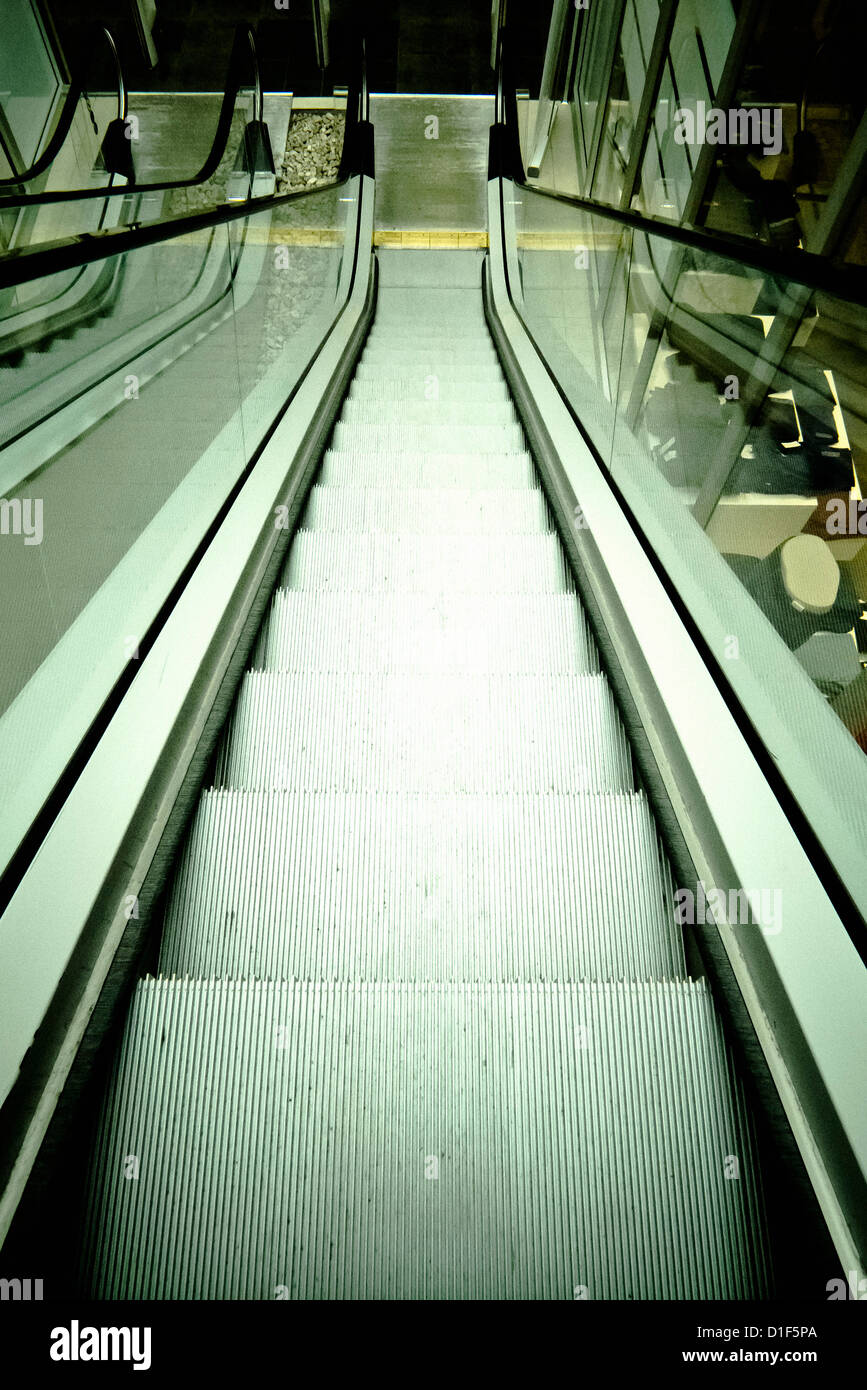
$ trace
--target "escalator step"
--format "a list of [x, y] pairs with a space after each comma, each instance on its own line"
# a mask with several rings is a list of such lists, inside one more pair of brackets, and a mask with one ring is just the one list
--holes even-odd
[[671, 882], [648, 805], [641, 794], [502, 796], [450, 796], [214, 791], [203, 796], [171, 889], [160, 956], [160, 973], [172, 975], [359, 980], [546, 980], [683, 978], [686, 973], [680, 929], [675, 925]]
[[572, 591], [572, 582], [558, 538], [552, 534], [520, 537], [397, 535], [383, 534], [372, 536], [299, 531], [294, 540], [282, 579], [283, 586], [297, 590], [444, 593], [559, 593]]
[[[376, 311], [377, 320], [390, 323], [403, 328], [416, 322], [430, 328], [442, 325], [455, 331], [485, 323], [484, 308], [480, 293], [481, 279], [480, 274], [474, 287], [421, 286], [401, 287], [383, 285], [378, 295]], [[432, 266], [436, 265], [436, 252], [432, 257], [425, 252], [425, 256]], [[398, 252], [398, 256], [403, 259], [404, 253]], [[448, 263], [440, 262], [440, 267]]]
[[479, 336], [490, 335], [482, 306], [473, 303], [453, 306], [456, 311], [450, 312], [446, 306], [431, 304], [429, 309], [423, 309], [423, 300], [414, 305], [407, 301], [401, 307], [390, 301], [388, 295], [379, 294], [374, 321], [374, 327], [384, 329], [402, 336], [408, 336], [416, 327], [426, 335], [438, 335], [451, 334], [455, 336], [473, 335]]
[[544, 494], [535, 489], [520, 490], [417, 489], [397, 487], [376, 487], [360, 488], [318, 485], [312, 491], [303, 525], [307, 531], [424, 534], [508, 535], [543, 534], [551, 530]]
[[423, 365], [429, 371], [435, 373], [442, 364], [465, 364], [467, 374], [475, 371], [477, 366], [500, 366], [494, 348], [464, 344], [460, 340], [445, 344], [425, 344], [414, 341], [398, 344], [389, 338], [384, 339], [365, 345], [361, 360], [365, 366], [381, 365], [393, 367], [408, 367], [417, 371]]
[[464, 341], [483, 344], [486, 348], [491, 346], [490, 332], [484, 314], [480, 311], [469, 315], [464, 312], [457, 316], [446, 314], [420, 316], [417, 310], [406, 313], [394, 313], [381, 301], [377, 308], [371, 332], [397, 340], [410, 341], [417, 339], [428, 339], [440, 341]]
[[489, 360], [493, 349], [489, 333], [484, 327], [472, 334], [451, 331], [431, 332], [423, 329], [416, 331], [411, 327], [402, 330], [388, 329], [374, 324], [365, 343], [365, 350], [385, 348], [399, 352], [412, 352], [422, 350], [441, 355], [444, 360], [448, 360], [454, 348], [460, 348], [464, 353], [471, 352]]
[[[512, 428], [517, 426], [517, 415], [512, 402], [424, 400], [396, 390], [392, 398], [393, 409], [399, 409], [401, 425], [427, 426], [437, 429], [474, 426]], [[363, 431], [371, 427], [378, 428], [383, 416], [382, 402], [378, 401], [360, 400], [349, 397], [344, 403], [340, 418], [340, 427], [345, 432], [349, 428]]]
[[[417, 372], [409, 375], [386, 377], [364, 376], [353, 381], [347, 401], [352, 402], [428, 400], [433, 389], [422, 374]], [[463, 374], [456, 378], [441, 379], [438, 374], [436, 392], [438, 400], [445, 403], [486, 401], [512, 403], [505, 380], [468, 378]]]
[[554, 675], [378, 674], [247, 672], [221, 742], [215, 781], [220, 786], [263, 790], [469, 792], [629, 791], [633, 787], [630, 752], [609, 687], [602, 675]]
[[434, 366], [427, 357], [428, 366], [407, 363], [404, 359], [396, 357], [392, 360], [358, 361], [351, 390], [368, 381], [410, 380], [417, 382], [429, 371], [437, 376], [442, 384], [449, 381], [462, 382], [471, 380], [485, 383], [486, 390], [491, 383], [503, 383], [505, 379], [498, 361], [488, 359], [468, 365], [451, 361], [437, 362]]
[[351, 448], [341, 451], [331, 449], [325, 455], [319, 481], [334, 486], [386, 485], [390, 482], [409, 487], [488, 489], [537, 488], [537, 483], [533, 464], [528, 452], [502, 454], [490, 453], [482, 454], [447, 452], [384, 453], [380, 451], [363, 452]]
[[443, 985], [145, 980], [137, 987], [106, 1106], [92, 1185], [90, 1236], [84, 1256], [92, 1294], [101, 1298], [439, 1298], [744, 1299], [766, 1292], [761, 1206], [741, 1094], [708, 994], [701, 983]]
[[338, 420], [333, 433], [333, 447], [338, 450], [350, 448], [362, 452], [439, 452], [452, 451], [462, 453], [523, 453], [525, 448], [522, 430], [517, 423], [489, 425], [414, 424], [410, 421], [350, 423]]
[[275, 595], [251, 662], [252, 669], [385, 673], [398, 670], [430, 672], [596, 673], [599, 669], [598, 657], [582, 611], [574, 595], [564, 594], [433, 597], [415, 594], [354, 594], [350, 605], [343, 594], [324, 594], [278, 589]]

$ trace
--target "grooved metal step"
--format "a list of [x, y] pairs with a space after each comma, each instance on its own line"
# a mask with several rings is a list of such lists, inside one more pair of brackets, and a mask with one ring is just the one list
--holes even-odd
[[483, 379], [474, 375], [470, 377], [449, 377], [444, 379], [437, 375], [435, 383], [431, 383], [421, 372], [375, 377], [367, 376], [353, 380], [347, 402], [394, 402], [414, 400], [425, 401], [435, 398], [441, 402], [511, 402], [505, 380]]
[[472, 335], [464, 333], [459, 334], [443, 332], [438, 334], [419, 332], [400, 333], [378, 329], [375, 325], [365, 342], [365, 351], [385, 350], [400, 353], [428, 352], [438, 357], [447, 359], [453, 348], [458, 348], [464, 356], [471, 356], [490, 360], [493, 349], [487, 330]]
[[687, 980], [682, 934], [674, 919], [672, 877], [647, 800], [634, 788], [631, 752], [484, 321], [465, 263], [455, 288], [381, 289], [374, 323], [216, 754], [213, 787], [202, 795], [168, 890], [157, 978], [139, 983], [106, 1097], [91, 1173], [84, 1268], [89, 1291], [103, 1298], [753, 1298], [768, 1294], [762, 1206], [747, 1107], [705, 984]]
[[[517, 418], [513, 404], [505, 401], [490, 402], [405, 399], [398, 398], [402, 425], [433, 426], [440, 430], [456, 427], [474, 427], [517, 428]], [[345, 401], [341, 415], [341, 428], [348, 429], [358, 427], [361, 431], [371, 427], [382, 428], [382, 408], [380, 402], [350, 398]]]
[[349, 448], [364, 452], [440, 452], [453, 451], [461, 453], [524, 453], [525, 445], [522, 430], [518, 423], [481, 425], [466, 424], [458, 425], [413, 423], [402, 419], [393, 423], [348, 422], [341, 419], [336, 423], [333, 435], [333, 447], [338, 450]]
[[[424, 380], [426, 365], [408, 364], [404, 359], [366, 362], [362, 356], [356, 368], [352, 389], [369, 381]], [[447, 361], [426, 364], [441, 383], [452, 381], [458, 382], [466, 380], [501, 383], [505, 381], [499, 361], [488, 358], [483, 361], [474, 360], [470, 366]]]
[[700, 983], [460, 985], [146, 980], [137, 989], [106, 1108], [91, 1199], [94, 1217], [86, 1254], [93, 1295], [100, 1298], [440, 1298], [743, 1299], [766, 1292], [760, 1208], [742, 1099], [709, 998]]
[[681, 978], [686, 974], [680, 930], [675, 925], [671, 881], [647, 802], [638, 794], [492, 796], [211, 791], [203, 797], [176, 875], [168, 906], [158, 969], [165, 975], [361, 980], [548, 980]]
[[438, 285], [435, 290], [418, 287], [402, 290], [390, 288], [379, 296], [376, 308], [375, 321], [405, 329], [407, 325], [420, 324], [429, 328], [442, 325], [458, 329], [476, 324], [487, 326], [480, 294], [481, 282], [480, 276], [475, 290], [451, 290]]
[[278, 589], [251, 659], [251, 669], [385, 673], [398, 670], [425, 672], [596, 673], [599, 669], [598, 657], [582, 611], [574, 595], [468, 595], [432, 597], [418, 594], [327, 594]]
[[324, 484], [313, 488], [304, 520], [305, 529], [311, 531], [386, 533], [494, 535], [523, 534], [545, 534], [551, 530], [544, 495], [538, 490], [427, 489], [384, 487], [357, 488]]
[[365, 368], [364, 375], [393, 376], [411, 376], [429, 383], [461, 376], [465, 378], [490, 375], [493, 379], [502, 380], [502, 371], [496, 356], [476, 353], [456, 347], [446, 355], [443, 351], [425, 351], [421, 349], [398, 350], [391, 347], [365, 349], [358, 368]]
[[282, 579], [283, 586], [300, 590], [443, 593], [558, 593], [571, 591], [571, 581], [559, 542], [554, 535], [488, 537], [375, 534], [371, 536], [302, 531], [296, 535]]
[[376, 308], [374, 324], [403, 333], [416, 326], [427, 332], [448, 331], [457, 332], [487, 330], [487, 324], [483, 308], [475, 295], [469, 296], [464, 293], [462, 301], [456, 298], [453, 304], [447, 308], [438, 298], [443, 293], [438, 289], [434, 295], [426, 297], [423, 292], [412, 291], [400, 306], [390, 290], [387, 296], [380, 295]]
[[247, 673], [221, 743], [215, 782], [218, 786], [319, 791], [383, 790], [442, 792], [531, 792], [633, 789], [631, 756], [608, 684], [601, 675], [514, 675], [506, 676], [389, 674], [265, 672]]
[[483, 338], [489, 346], [491, 341], [485, 315], [481, 308], [474, 304], [468, 313], [466, 306], [453, 313], [421, 313], [411, 308], [391, 313], [384, 304], [379, 303], [373, 322], [373, 331], [386, 331], [391, 335], [407, 337], [417, 333], [421, 335]]
[[492, 363], [500, 363], [494, 348], [488, 337], [481, 341], [452, 334], [444, 335], [440, 338], [426, 338], [412, 334], [397, 336], [393, 334], [375, 334], [371, 333], [364, 345], [363, 361], [382, 359], [400, 361], [420, 360], [443, 361], [488, 361]]
[[325, 456], [319, 477], [322, 483], [335, 486], [382, 486], [392, 483], [402, 486], [440, 488], [450, 487], [488, 489], [535, 488], [537, 483], [531, 458], [527, 452], [503, 454], [470, 454], [447, 451], [388, 452], [347, 449], [340, 451], [330, 449]]

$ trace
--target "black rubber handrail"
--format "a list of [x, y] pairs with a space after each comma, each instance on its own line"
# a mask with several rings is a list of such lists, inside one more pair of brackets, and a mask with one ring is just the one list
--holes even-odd
[[344, 139], [338, 176], [342, 180], [354, 174], [373, 175], [373, 128], [369, 119], [369, 95], [367, 77], [366, 39], [363, 31], [358, 38], [359, 60], [348, 90]]
[[118, 97], [116, 118], [125, 121], [127, 117], [128, 106], [127, 89], [122, 64], [116, 42], [108, 26], [103, 26], [103, 32], [110, 49], [116, 74], [117, 96]]
[[[258, 78], [258, 63], [254, 32], [248, 25], [238, 25], [235, 32], [224, 93], [213, 142], [207, 158], [197, 173], [187, 178], [135, 184], [135, 193], [151, 193], [198, 186], [208, 181], [216, 171], [226, 151], [238, 94], [252, 73], [256, 87]], [[92, 188], [0, 196], [0, 210], [35, 207], [56, 203], [89, 199], [128, 196], [131, 190], [126, 186], [114, 189]], [[0, 181], [0, 186], [18, 185], [29, 180], [49, 165], [60, 147], [71, 123], [82, 88], [78, 86], [68, 94], [60, 120], [43, 154], [28, 174]]]
[[841, 264], [805, 250], [787, 251], [739, 236], [671, 222], [616, 208], [606, 204], [527, 183], [521, 158], [515, 90], [508, 78], [508, 49], [506, 32], [504, 28], [500, 33], [497, 78], [496, 122], [492, 129], [489, 163], [489, 177], [499, 175], [510, 179], [522, 190], [607, 220], [650, 237], [658, 237], [702, 253], [749, 266], [775, 278], [787, 280], [810, 289], [828, 293], [842, 300], [867, 308], [867, 267]]
[[[362, 42], [360, 73], [354, 82], [347, 105], [343, 157], [337, 179], [331, 183], [293, 193], [279, 194], [220, 205], [194, 214], [185, 214], [148, 223], [77, 235], [50, 243], [42, 243], [11, 250], [0, 258], [0, 289], [7, 289], [60, 272], [99, 261], [143, 247], [252, 216], [341, 186], [353, 175], [372, 173], [373, 129], [367, 117], [369, 106], [364, 46]], [[136, 190], [139, 194], [147, 186], [139, 185]]]
[[295, 193], [274, 195], [216, 206], [195, 214], [183, 214], [150, 223], [81, 234], [53, 242], [15, 249], [0, 257], [0, 289], [7, 289], [63, 271], [93, 263], [146, 246], [169, 240], [176, 237], [248, 217], [340, 186], [345, 180], [338, 181]]
[[[43, 151], [28, 169], [10, 176], [0, 177], [0, 189], [8, 187], [16, 188], [35, 179], [48, 168], [64, 143], [76, 113], [79, 101], [87, 89], [85, 80], [86, 68], [82, 77], [71, 86], [65, 97], [58, 121]], [[96, 25], [93, 29], [94, 39], [101, 34], [108, 43], [116, 73], [118, 101], [118, 114], [126, 115], [126, 85], [115, 39], [110, 29], [104, 25]]]

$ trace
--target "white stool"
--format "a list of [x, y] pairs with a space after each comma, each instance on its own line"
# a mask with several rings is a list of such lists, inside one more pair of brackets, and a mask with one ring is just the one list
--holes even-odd
[[827, 612], [834, 604], [839, 590], [840, 572], [836, 560], [825, 542], [818, 536], [800, 534], [783, 543], [780, 554], [782, 582], [793, 607], [800, 611], [816, 614]]

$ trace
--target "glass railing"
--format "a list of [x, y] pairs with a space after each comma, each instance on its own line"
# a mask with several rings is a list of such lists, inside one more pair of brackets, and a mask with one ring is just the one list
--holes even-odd
[[[76, 183], [73, 173], [61, 160], [51, 169], [46, 189], [25, 199], [12, 191], [0, 196], [0, 212], [5, 230], [5, 249], [12, 250], [114, 227], [155, 221], [216, 206], [230, 197], [247, 124], [253, 115], [254, 103], [250, 92], [238, 92], [231, 112], [226, 146], [214, 171], [202, 182], [189, 183], [211, 154], [223, 98], [220, 94], [140, 93], [130, 96], [129, 119], [130, 147], [135, 169], [135, 183], [93, 168]], [[288, 99], [277, 97], [268, 100], [284, 139], [288, 116]], [[68, 189], [99, 190], [98, 196], [67, 196]]]
[[[226, 149], [212, 176], [206, 182], [151, 191], [135, 187], [120, 193], [115, 179], [112, 194], [104, 198], [15, 205], [19, 223], [10, 250], [122, 226], [144, 224], [176, 216], [190, 215], [249, 196], [254, 185], [241, 157], [245, 129], [253, 111], [251, 94], [239, 94]], [[21, 353], [38, 344], [47, 347], [58, 333], [73, 332], [77, 304], [85, 321], [102, 312], [105, 294], [112, 292], [106, 273], [101, 277], [98, 295], [93, 295], [93, 277], [78, 269], [0, 293], [0, 365], [20, 361]], [[172, 122], [168, 122], [169, 103], [164, 108], [163, 153], [151, 127], [160, 126], [153, 113], [139, 124], [141, 142], [148, 146], [148, 162], [143, 166], [146, 180], [188, 177], [190, 168], [203, 163], [210, 150], [222, 98], [171, 94]], [[292, 191], [292, 159], [287, 148], [285, 168], [283, 153], [290, 125], [291, 97], [266, 93], [264, 106], [278, 170], [287, 176]], [[171, 132], [185, 111], [190, 134], [180, 156]], [[343, 122], [346, 100], [334, 98], [333, 108]], [[274, 191], [272, 178], [266, 191]], [[154, 99], [170, 103], [168, 97]], [[44, 314], [36, 312], [44, 304]]]
[[130, 355], [127, 336], [135, 332], [143, 347], [193, 314], [199, 314], [227, 293], [229, 268], [226, 233], [210, 232], [205, 238], [159, 244], [19, 286], [0, 326], [0, 447], [11, 444], [77, 396], [124, 365]]
[[[125, 185], [125, 180], [106, 169], [100, 157], [101, 146], [110, 123], [117, 116], [117, 97], [95, 93], [92, 98], [79, 97], [67, 134], [49, 167], [33, 178], [0, 186], [0, 251], [76, 233], [94, 231], [112, 222], [106, 221], [109, 207], [119, 207], [121, 202], [97, 196], [84, 201], [75, 209], [61, 205], [54, 212], [51, 201], [70, 189], [95, 191]], [[12, 172], [5, 166], [3, 171], [9, 178]], [[32, 200], [46, 198], [44, 205]]]
[[796, 749], [801, 787], [809, 783], [847, 824], [852, 844], [867, 842], [867, 502], [863, 500], [867, 479], [867, 306], [745, 262], [735, 249], [699, 250], [658, 232], [638, 228], [507, 181], [503, 195], [514, 204], [519, 275], [518, 307], [563, 394], [697, 622], [721, 668], [776, 757], [783, 738]]
[[355, 237], [359, 180], [272, 202], [266, 209], [173, 235], [164, 227], [159, 241], [19, 287], [42, 304], [67, 294], [90, 295], [93, 313], [77, 321], [73, 338], [54, 337], [44, 352], [29, 348], [0, 368], [3, 431], [0, 452], [0, 644], [0, 865], [26, 818], [28, 789], [41, 787], [75, 741], [69, 730], [99, 705], [137, 653], [139, 644], [329, 330], [345, 297]]
[[[70, 92], [62, 116], [35, 166], [39, 174], [0, 188], [0, 250], [11, 250], [120, 225], [138, 224], [198, 211], [251, 195], [245, 187], [251, 149], [255, 149], [256, 175], [253, 197], [274, 193], [274, 177], [258, 135], [263, 124], [269, 128], [271, 145], [278, 163], [282, 157], [292, 102], [289, 92], [265, 93], [261, 82], [255, 36], [251, 29], [241, 24], [235, 29], [224, 92], [126, 91], [118, 63], [118, 89], [116, 95], [81, 95], [76, 106]], [[70, 125], [67, 113], [76, 110]]]

